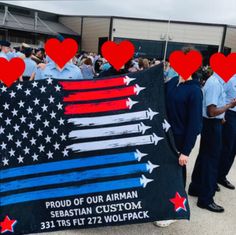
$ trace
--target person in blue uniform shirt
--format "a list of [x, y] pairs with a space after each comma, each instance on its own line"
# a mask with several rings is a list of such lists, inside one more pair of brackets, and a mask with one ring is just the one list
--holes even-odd
[[4, 58], [8, 60], [7, 54], [10, 52], [10, 47], [11, 43], [7, 41], [3, 40], [4, 41], [0, 41], [1, 48], [0, 57], [0, 58]]
[[56, 79], [66, 79], [73, 80], [84, 79], [80, 70], [77, 66], [70, 62], [67, 63], [62, 69], [58, 67], [55, 63], [55, 62], [52, 62], [52, 61], [47, 64], [46, 64], [45, 68], [38, 68], [36, 74], [35, 80], [39, 80], [51, 78]]
[[215, 73], [206, 81], [204, 88], [203, 89], [203, 129], [202, 127], [200, 146], [199, 152], [194, 168], [192, 175], [192, 181], [189, 187], [189, 195], [198, 197], [197, 206], [203, 209], [206, 209], [213, 212], [224, 212], [224, 208], [214, 202], [214, 196], [217, 189], [217, 185], [218, 171], [220, 159], [220, 155], [222, 148], [222, 121], [224, 117], [224, 113], [231, 108], [235, 107], [236, 103], [236, 100], [231, 100], [230, 102], [226, 103], [224, 87], [225, 81]]
[[15, 51], [15, 49], [11, 48], [10, 49], [10, 50], [6, 55], [9, 61], [14, 58], [17, 58], [18, 57]]
[[33, 50], [32, 48], [28, 48], [23, 51], [25, 55], [26, 58], [24, 60], [25, 64], [25, 68], [22, 78], [20, 78], [20, 81], [30, 81], [34, 80], [37, 69], [37, 65], [36, 62], [34, 62], [31, 58]]
[[[218, 183], [227, 188], [233, 190], [235, 189], [235, 186], [230, 183], [227, 179], [226, 177], [228, 174], [233, 164], [235, 158], [236, 152], [236, 107], [232, 108], [231, 108], [226, 112], [225, 117], [225, 122], [223, 126], [223, 132], [222, 136], [223, 146], [221, 154], [219, 169], [218, 178]], [[234, 99], [236, 98], [236, 75], [235, 75], [225, 84], [224, 88], [226, 95], [226, 99], [227, 103], [229, 103]]]

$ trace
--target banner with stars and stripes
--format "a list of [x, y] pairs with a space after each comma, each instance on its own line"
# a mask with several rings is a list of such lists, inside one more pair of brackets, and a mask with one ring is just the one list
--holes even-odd
[[190, 214], [187, 199], [182, 180], [182, 170], [178, 163], [178, 155], [174, 146], [170, 126], [166, 117], [163, 76], [163, 66], [159, 65], [145, 71], [103, 79], [73, 81], [52, 79], [30, 82], [16, 83], [9, 88], [0, 83], [0, 185], [0, 232], [6, 234], [23, 234], [81, 228], [139, 223], [169, 219], [189, 219]]

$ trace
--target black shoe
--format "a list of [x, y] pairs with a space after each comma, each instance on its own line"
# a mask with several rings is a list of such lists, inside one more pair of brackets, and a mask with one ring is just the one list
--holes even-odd
[[220, 188], [218, 184], [217, 183], [216, 190], [218, 192], [220, 192]]
[[235, 189], [235, 186], [230, 183], [227, 179], [223, 179], [225, 180], [219, 180], [218, 183], [227, 188], [233, 190]]
[[206, 209], [212, 212], [220, 213], [224, 212], [224, 208], [218, 205], [214, 202], [207, 205], [202, 204], [198, 202], [197, 201], [197, 205], [199, 208]]

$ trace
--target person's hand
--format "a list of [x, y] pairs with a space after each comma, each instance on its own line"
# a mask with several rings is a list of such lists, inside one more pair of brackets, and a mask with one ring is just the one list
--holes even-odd
[[231, 107], [232, 108], [234, 108], [236, 105], [236, 98], [232, 100], [231, 101], [229, 104]]
[[39, 63], [37, 67], [43, 70], [46, 68], [46, 64], [42, 63], [40, 63], [40, 65]]
[[187, 165], [188, 160], [188, 156], [184, 155], [185, 154], [180, 154], [179, 159], [179, 164], [182, 166]]

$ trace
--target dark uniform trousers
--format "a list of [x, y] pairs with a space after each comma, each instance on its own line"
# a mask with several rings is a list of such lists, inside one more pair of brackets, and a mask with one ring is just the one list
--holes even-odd
[[[175, 144], [178, 151], [179, 152], [181, 152], [181, 150], [184, 146], [185, 136], [177, 135], [173, 134], [174, 136]], [[186, 187], [187, 171], [187, 168], [185, 164], [183, 167], [182, 165], [182, 175], [183, 179], [184, 187]]]
[[222, 119], [211, 119], [203, 118], [203, 128], [201, 134], [200, 148], [199, 152], [194, 168], [192, 176], [192, 182], [190, 185], [191, 190], [197, 192], [198, 196], [198, 201], [203, 204], [207, 205], [213, 202], [213, 198], [215, 194], [217, 182], [219, 165], [222, 145]]
[[223, 126], [223, 137], [222, 135], [223, 141], [222, 139], [223, 144], [220, 161], [219, 169], [218, 180], [224, 180], [229, 172], [233, 164], [236, 153], [236, 112], [234, 111], [228, 110], [230, 111], [227, 111], [225, 116], [226, 122]]

